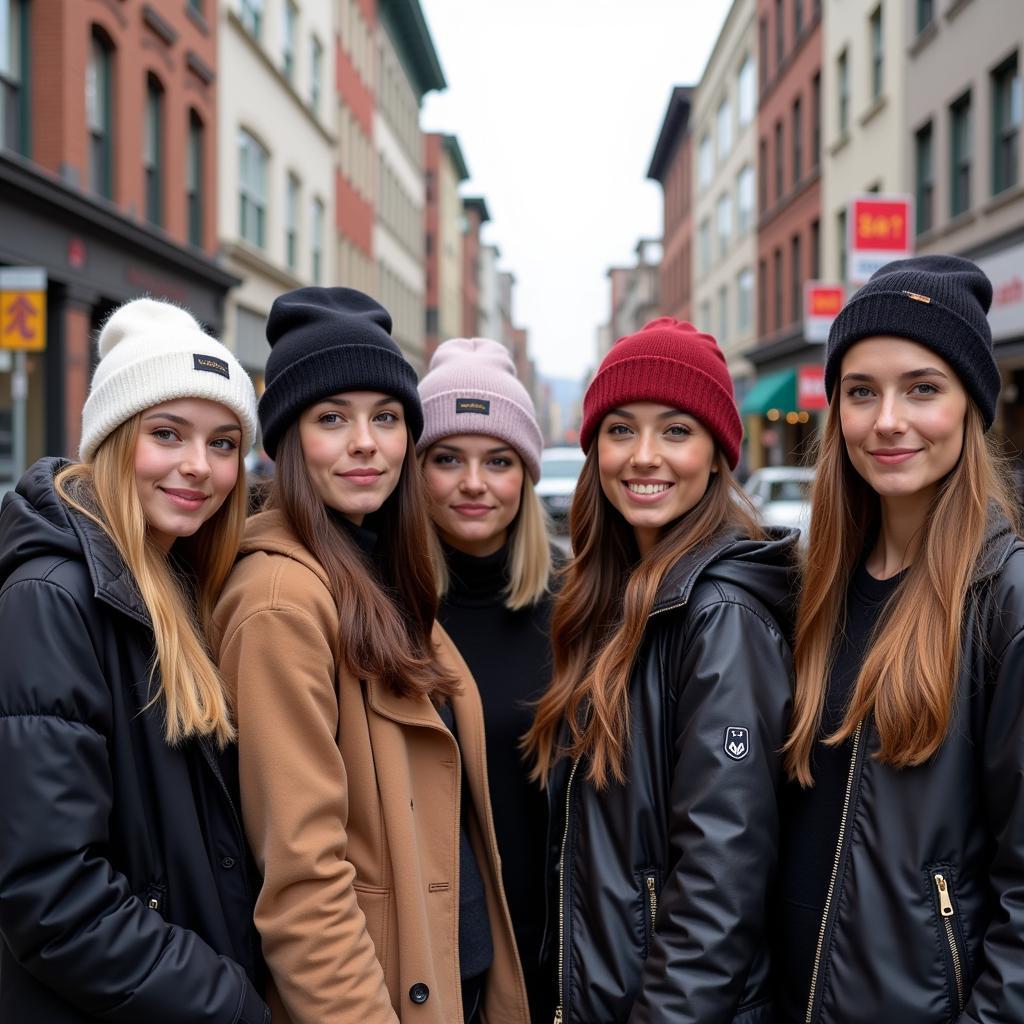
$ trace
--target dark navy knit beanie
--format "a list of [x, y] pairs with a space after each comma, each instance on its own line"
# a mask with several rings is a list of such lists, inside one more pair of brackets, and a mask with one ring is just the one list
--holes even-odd
[[843, 308], [831, 327], [827, 345], [825, 388], [830, 402], [837, 380], [843, 355], [856, 341], [875, 336], [895, 336], [914, 341], [934, 351], [952, 367], [979, 408], [987, 430], [993, 423], [1001, 381], [995, 358], [987, 315], [992, 299], [992, 284], [982, 270], [968, 259], [946, 255], [927, 255], [892, 262], [880, 268]]
[[265, 367], [265, 389], [258, 406], [265, 451], [273, 459], [283, 433], [304, 409], [326, 397], [346, 391], [377, 391], [396, 397], [402, 404], [411, 434], [418, 440], [424, 425], [415, 372], [391, 336], [392, 320], [386, 309], [364, 293], [350, 288], [303, 287], [283, 294], [274, 301], [265, 330], [272, 350]]

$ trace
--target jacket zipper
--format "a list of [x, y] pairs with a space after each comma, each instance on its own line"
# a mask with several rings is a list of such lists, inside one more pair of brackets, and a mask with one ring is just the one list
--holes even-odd
[[565, 876], [566, 870], [565, 855], [570, 823], [571, 791], [574, 778], [580, 762], [577, 757], [572, 766], [566, 787], [566, 810], [559, 866], [559, 941], [557, 974], [558, 994], [558, 1004], [555, 1011], [553, 1024], [563, 1024], [564, 991], [565, 916], [564, 912]]
[[654, 931], [657, 909], [657, 901], [656, 880], [653, 874], [646, 875], [646, 886], [648, 894], [648, 901], [650, 916], [651, 930], [652, 936]]
[[933, 877], [938, 894], [940, 910], [953, 965], [954, 977], [957, 993], [957, 1006], [958, 1014], [962, 1012], [964, 1003], [963, 994], [963, 987], [962, 964], [954, 932], [952, 919], [954, 915], [954, 909], [951, 899], [952, 893], [951, 889], [942, 873], [935, 873]]
[[821, 922], [814, 960], [805, 1019], [805, 1024], [812, 1024], [814, 1003], [830, 909], [834, 895], [845, 837], [858, 754], [863, 725], [863, 721], [857, 726], [853, 739], [851, 757], [833, 865]]

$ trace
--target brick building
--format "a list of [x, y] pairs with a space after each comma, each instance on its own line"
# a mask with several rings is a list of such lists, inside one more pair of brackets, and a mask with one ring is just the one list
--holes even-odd
[[462, 201], [463, 217], [462, 266], [462, 297], [463, 307], [461, 333], [465, 337], [481, 336], [483, 318], [481, 307], [480, 289], [481, 257], [481, 232], [484, 224], [491, 219], [485, 200], [481, 197], [464, 197]]

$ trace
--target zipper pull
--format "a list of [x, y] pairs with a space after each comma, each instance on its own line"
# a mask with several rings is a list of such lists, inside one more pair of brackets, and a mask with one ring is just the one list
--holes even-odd
[[563, 1018], [563, 1011], [561, 1006], [556, 1008], [554, 1018], [553, 1024], [562, 1024]]
[[939, 894], [940, 910], [943, 917], [953, 916], [954, 911], [949, 892], [948, 885], [942, 873], [935, 873], [934, 880]]

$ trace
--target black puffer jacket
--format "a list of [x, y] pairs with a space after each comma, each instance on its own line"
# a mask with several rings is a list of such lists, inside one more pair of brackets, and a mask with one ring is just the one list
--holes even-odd
[[1024, 1019], [1024, 546], [1001, 520], [994, 522], [969, 594], [963, 632], [962, 663], [949, 735], [935, 757], [920, 767], [898, 770], [876, 762], [877, 734], [870, 720], [862, 725], [854, 743], [841, 834], [836, 836], [834, 876], [824, 921], [788, 901], [784, 885], [773, 931], [780, 945], [776, 959], [780, 989], [780, 1018], [788, 1024], [944, 1024], [1020, 1024]]
[[231, 767], [206, 743], [167, 747], [159, 708], [144, 711], [154, 641], [146, 609], [114, 546], [99, 528], [67, 507], [54, 493], [52, 477], [64, 463], [50, 459], [36, 463], [4, 501], [0, 520], [0, 996], [2, 1024], [85, 1024], [96, 1021], [156, 1024], [265, 1024], [271, 1018], [252, 981], [259, 965], [246, 846], [227, 783]]
[[677, 564], [664, 581], [651, 614], [630, 684], [632, 737], [625, 767], [628, 783], [597, 792], [585, 778], [585, 763], [560, 764], [552, 786], [554, 839], [550, 851], [554, 878], [549, 927], [558, 974], [562, 1020], [574, 1024], [767, 1024], [772, 1020], [766, 914], [769, 889], [775, 873], [781, 764], [778, 752], [785, 738], [791, 703], [791, 662], [786, 638], [793, 583], [794, 531], [776, 531], [767, 542], [722, 535]]

